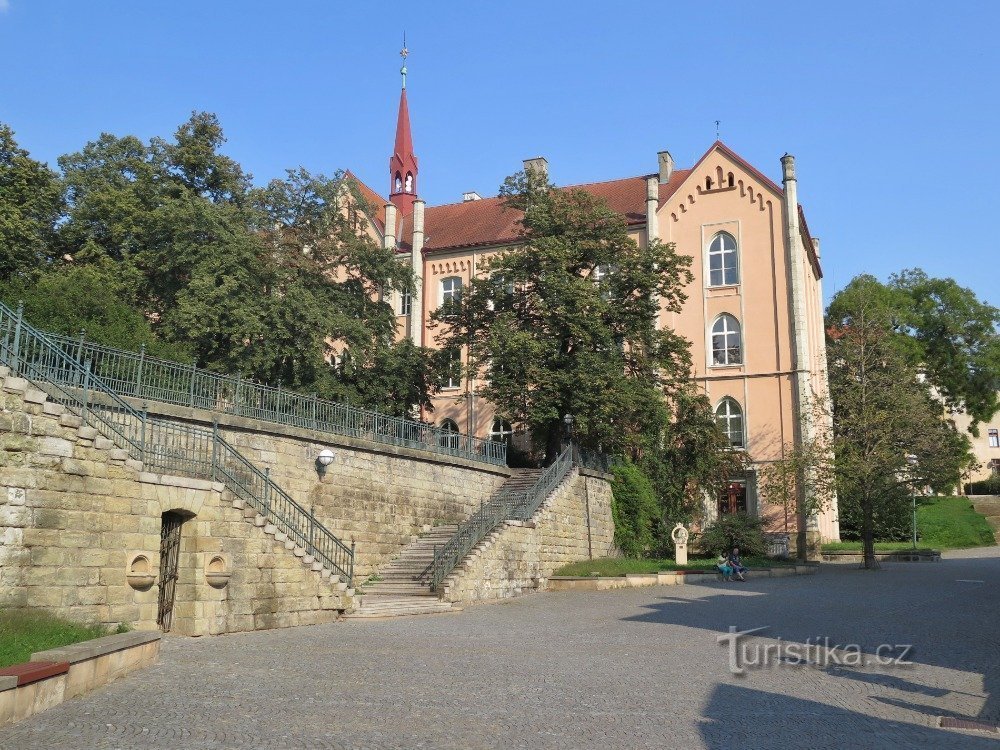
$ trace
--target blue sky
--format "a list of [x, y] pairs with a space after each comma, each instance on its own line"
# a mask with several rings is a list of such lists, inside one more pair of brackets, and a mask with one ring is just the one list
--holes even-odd
[[297, 165], [324, 174], [347, 166], [384, 194], [398, 98], [401, 33], [406, 29], [410, 51], [408, 87], [422, 194], [430, 203], [453, 202], [467, 189], [489, 194], [529, 156], [544, 155], [560, 185], [655, 172], [657, 150], [667, 148], [681, 166], [690, 166], [712, 143], [718, 118], [724, 142], [778, 181], [780, 156], [787, 151], [797, 156], [800, 191], [812, 231], [822, 239], [827, 297], [857, 273], [887, 274], [917, 265], [933, 275], [951, 276], [999, 306], [995, 220], [1000, 213], [1000, 156], [996, 136], [1000, 47], [995, 41], [1000, 3], [988, 2], [630, 2], [378, 2], [214, 0], [0, 0], [0, 120], [12, 125], [22, 146], [49, 163], [102, 133], [168, 136], [195, 109], [217, 112], [229, 138], [226, 150], [262, 183]]

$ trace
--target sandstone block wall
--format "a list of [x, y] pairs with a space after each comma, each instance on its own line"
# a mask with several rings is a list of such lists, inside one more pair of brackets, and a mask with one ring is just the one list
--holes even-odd
[[[173, 631], [192, 635], [295, 625], [329, 620], [350, 604], [349, 598], [237, 510], [221, 484], [146, 473], [114, 445], [21, 379], [5, 378], [0, 415], [0, 607], [37, 607], [81, 622], [127, 623], [138, 629], [156, 629], [162, 513], [176, 510], [188, 517], [182, 527]], [[136, 554], [146, 557], [146, 569], [157, 577], [154, 584], [142, 591], [129, 584], [128, 574]], [[208, 564], [217, 557], [232, 575], [226, 587], [216, 589], [207, 583]]]
[[611, 483], [602, 477], [582, 474], [575, 469], [544, 503], [527, 523], [508, 521], [484, 540], [444, 583], [443, 598], [449, 601], [465, 603], [511, 598], [537, 589], [558, 568], [568, 563], [611, 555], [614, 551], [614, 526], [611, 513]]
[[[275, 482], [345, 543], [356, 542], [355, 580], [362, 580], [396, 555], [421, 531], [423, 526], [464, 521], [501, 486], [510, 473], [508, 469], [401, 447], [380, 445], [335, 434], [254, 421], [221, 414], [218, 426], [223, 437], [259, 467], [268, 467]], [[210, 427], [213, 415], [203, 410], [149, 403], [150, 414]], [[315, 462], [322, 449], [333, 449], [335, 461], [321, 473]]]

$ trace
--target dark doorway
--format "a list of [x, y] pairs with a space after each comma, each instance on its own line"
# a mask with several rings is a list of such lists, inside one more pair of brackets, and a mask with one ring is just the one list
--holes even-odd
[[186, 517], [179, 512], [169, 511], [162, 514], [160, 557], [160, 581], [157, 623], [163, 632], [169, 632], [172, 624], [172, 618], [178, 575], [178, 569], [182, 526]]
[[718, 511], [719, 515], [731, 514], [739, 512], [743, 513], [747, 513], [747, 490], [745, 482], [733, 482], [728, 484], [721, 494], [718, 504]]

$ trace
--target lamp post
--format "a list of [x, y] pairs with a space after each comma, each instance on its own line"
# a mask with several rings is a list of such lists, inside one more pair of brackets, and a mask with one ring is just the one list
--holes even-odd
[[565, 441], [571, 446], [572, 445], [574, 418], [572, 414], [567, 412], [563, 417], [563, 421]]
[[[917, 523], [916, 502], [916, 498], [915, 494], [911, 494], [912, 512], [912, 544], [914, 551], [917, 547]], [[906, 457], [907, 462], [912, 471], [917, 463], [917, 456], [913, 454], [907, 454]]]

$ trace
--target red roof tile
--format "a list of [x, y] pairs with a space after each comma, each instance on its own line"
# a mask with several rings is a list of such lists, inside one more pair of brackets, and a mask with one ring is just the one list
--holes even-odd
[[[432, 251], [463, 247], [505, 244], [518, 240], [522, 212], [505, 207], [503, 199], [496, 197], [439, 206], [430, 206], [425, 209], [425, 250]], [[615, 180], [562, 187], [561, 190], [582, 190], [606, 201], [610, 208], [623, 215], [630, 225], [645, 223], [646, 175]], [[668, 182], [659, 186], [659, 204], [667, 200], [688, 175], [691, 170], [676, 170]]]
[[385, 222], [385, 205], [387, 201], [371, 188], [364, 183], [349, 170], [345, 171], [345, 178], [353, 181], [364, 200], [369, 203], [372, 213], [371, 217], [380, 233], [384, 232]]

